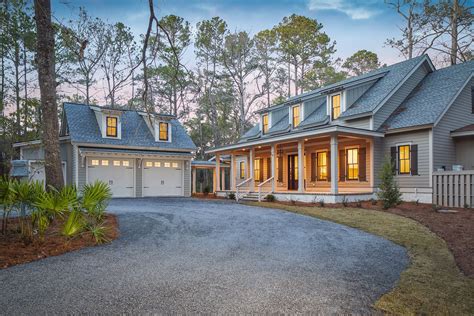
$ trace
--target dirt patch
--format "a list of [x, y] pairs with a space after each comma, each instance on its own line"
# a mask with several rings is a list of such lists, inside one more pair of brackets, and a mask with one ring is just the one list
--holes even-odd
[[375, 201], [370, 201], [352, 202], [345, 205], [341, 203], [333, 204], [307, 203], [292, 201], [277, 201], [281, 204], [296, 206], [310, 206], [336, 208], [344, 208], [344, 207], [369, 209], [392, 213], [413, 219], [428, 227], [432, 231], [445, 240], [449, 248], [453, 254], [457, 264], [463, 273], [469, 277], [474, 278], [474, 210], [461, 208], [443, 208], [457, 211], [454, 213], [444, 212], [438, 212], [432, 205], [412, 202], [404, 202], [394, 208], [383, 211], [379, 202]]
[[[0, 233], [0, 269], [6, 268], [15, 265], [29, 262], [52, 256], [54, 256], [79, 249], [96, 245], [95, 241], [89, 233], [85, 232], [71, 239], [68, 239], [60, 234], [63, 223], [58, 220], [53, 221], [47, 231], [43, 240], [36, 240], [27, 244], [23, 241], [18, 233], [18, 219], [14, 218], [8, 220], [8, 227], [9, 233], [5, 235]], [[110, 242], [119, 236], [118, 223], [117, 216], [107, 213], [104, 224], [107, 228], [107, 238]]]

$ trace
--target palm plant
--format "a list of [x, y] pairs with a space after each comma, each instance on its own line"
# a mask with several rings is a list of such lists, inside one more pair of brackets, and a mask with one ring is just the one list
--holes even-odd
[[10, 212], [12, 211], [15, 200], [15, 196], [16, 194], [14, 186], [15, 181], [6, 177], [0, 178], [0, 204], [2, 207], [3, 218], [2, 223], [2, 233], [6, 235], [7, 227], [7, 223]]
[[110, 188], [105, 182], [97, 181], [92, 184], [87, 184], [83, 186], [82, 192], [81, 203], [81, 207], [97, 222], [102, 222], [104, 214], [108, 201], [112, 196]]
[[95, 240], [97, 244], [101, 244], [106, 242], [109, 241], [107, 237], [106, 236], [107, 228], [104, 226], [97, 224], [93, 225], [90, 225], [87, 227], [92, 236]]
[[70, 238], [82, 232], [85, 226], [85, 221], [83, 213], [78, 209], [75, 209], [70, 212], [68, 217], [63, 227], [62, 232], [63, 235]]
[[15, 207], [19, 214], [20, 226], [20, 230], [23, 237], [28, 240], [31, 240], [33, 233], [33, 221], [30, 221], [27, 217], [29, 210], [30, 212], [34, 211], [34, 204], [37, 200], [44, 192], [44, 185], [42, 181], [27, 182], [25, 181], [14, 181], [15, 198], [15, 202], [14, 200]]

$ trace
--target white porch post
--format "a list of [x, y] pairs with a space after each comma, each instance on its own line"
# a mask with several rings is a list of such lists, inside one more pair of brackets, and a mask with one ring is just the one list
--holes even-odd
[[271, 146], [271, 167], [270, 165], [271, 171], [271, 177], [273, 177], [272, 186], [272, 192], [276, 191], [275, 190], [275, 177], [276, 171], [275, 154], [276, 150], [275, 146], [277, 145], [273, 144]]
[[338, 138], [337, 134], [332, 134], [330, 144], [331, 148], [331, 193], [334, 194], [338, 194], [338, 179], [339, 181], [338, 172]]
[[236, 175], [235, 173], [236, 169], [235, 162], [235, 156], [232, 152], [231, 154], [231, 158], [230, 173], [230, 190], [235, 190]]
[[215, 160], [216, 159], [215, 177], [215, 191], [219, 191], [221, 190], [220, 183], [220, 154], [216, 154]]
[[304, 184], [304, 140], [300, 140], [299, 142], [298, 140], [298, 192], [303, 192], [305, 191]]
[[254, 179], [254, 148], [252, 147], [249, 152], [249, 177], [253, 179], [250, 182], [250, 190], [253, 191], [255, 182]]
[[196, 192], [196, 186], [197, 180], [196, 182], [196, 177], [197, 171], [196, 173], [196, 168], [192, 169], [192, 194], [195, 194]]

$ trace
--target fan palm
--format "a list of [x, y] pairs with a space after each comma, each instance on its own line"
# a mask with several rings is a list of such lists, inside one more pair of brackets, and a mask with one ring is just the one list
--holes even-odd
[[15, 189], [15, 180], [6, 177], [0, 178], [0, 204], [2, 207], [3, 216], [2, 227], [2, 231], [4, 235], [7, 229], [7, 223], [8, 217], [12, 209], [15, 202], [15, 198], [16, 194]]
[[110, 188], [105, 182], [97, 181], [92, 184], [88, 184], [84, 185], [82, 190], [81, 205], [84, 210], [92, 217], [98, 222], [102, 220], [104, 215], [105, 209], [109, 200], [112, 196]]

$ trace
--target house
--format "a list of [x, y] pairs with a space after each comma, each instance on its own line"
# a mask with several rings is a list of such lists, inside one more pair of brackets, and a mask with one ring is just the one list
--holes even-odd
[[[466, 169], [474, 169], [474, 81], [473, 77], [474, 61], [436, 70], [428, 56], [424, 55], [289, 98], [286, 102], [257, 111], [260, 118], [259, 123], [245, 133], [237, 143], [207, 151], [216, 155], [216, 193], [220, 195], [237, 192], [237, 198], [258, 198], [271, 192], [277, 199], [313, 202], [322, 200], [329, 202], [364, 200], [374, 197], [380, 182], [378, 174], [385, 159], [391, 159], [398, 184], [405, 200], [415, 200], [431, 203], [433, 192], [433, 171], [458, 169], [460, 164]], [[221, 155], [231, 155], [231, 184], [229, 190], [223, 190], [220, 181], [220, 159]], [[468, 190], [473, 191], [470, 184]]]
[[[196, 147], [184, 129], [175, 117], [161, 114], [69, 103], [64, 103], [60, 136], [60, 148], [65, 184], [73, 184], [80, 188], [85, 184], [100, 180], [109, 184], [114, 197], [177, 196], [191, 196], [191, 160]], [[44, 180], [44, 151], [40, 141], [13, 144], [20, 150], [20, 159], [28, 162], [31, 179]]]

